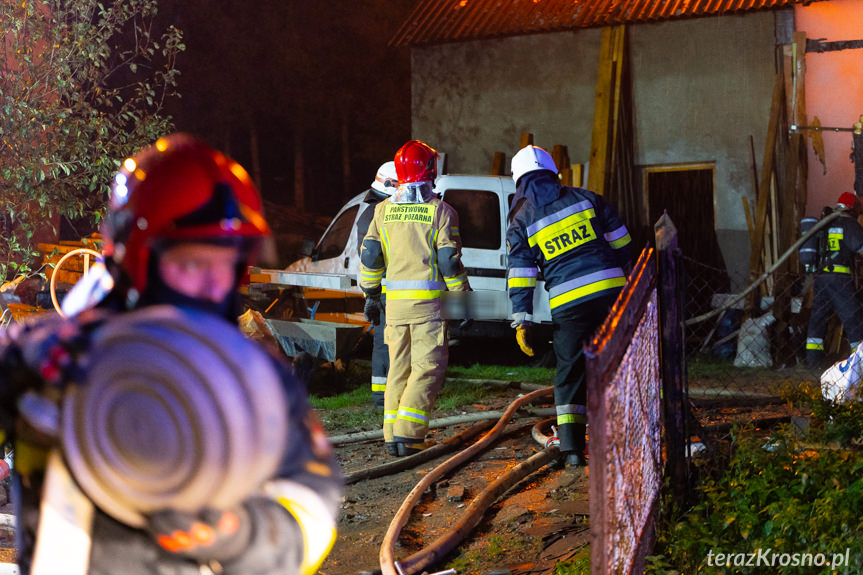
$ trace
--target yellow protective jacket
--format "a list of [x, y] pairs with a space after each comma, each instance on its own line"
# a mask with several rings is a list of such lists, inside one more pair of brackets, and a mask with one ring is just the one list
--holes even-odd
[[458, 217], [456, 211], [444, 201], [434, 197], [425, 203], [397, 204], [388, 199], [376, 206], [373, 220], [363, 241], [361, 255], [360, 286], [367, 296], [379, 295], [385, 287], [387, 304], [386, 319], [388, 324], [412, 324], [440, 318], [440, 296], [443, 291], [469, 291], [469, 284], [461, 259], [461, 245], [458, 229]]

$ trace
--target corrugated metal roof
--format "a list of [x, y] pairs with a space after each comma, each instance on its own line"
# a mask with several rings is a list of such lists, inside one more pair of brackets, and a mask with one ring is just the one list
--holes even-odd
[[797, 4], [823, 0], [418, 0], [416, 7], [390, 41], [391, 46], [420, 45], [529, 34], [622, 24], [708, 16], [787, 7]]

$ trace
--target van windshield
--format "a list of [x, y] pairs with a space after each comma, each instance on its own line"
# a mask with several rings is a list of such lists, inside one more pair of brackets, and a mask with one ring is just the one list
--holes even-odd
[[444, 200], [457, 211], [459, 218], [459, 228], [463, 247], [481, 249], [499, 249], [501, 245], [501, 234], [500, 229], [501, 223], [500, 206], [498, 195], [491, 191], [483, 190], [447, 189]]
[[336, 218], [319, 242], [316, 251], [314, 259], [317, 260], [333, 258], [340, 256], [343, 252], [348, 241], [359, 206], [355, 205], [346, 210]]

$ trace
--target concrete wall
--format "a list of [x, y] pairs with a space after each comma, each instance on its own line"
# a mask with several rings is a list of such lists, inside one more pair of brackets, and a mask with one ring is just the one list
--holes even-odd
[[754, 191], [749, 135], [754, 137], [756, 158], [760, 168], [763, 157], [775, 71], [775, 53], [774, 14], [769, 11], [744, 15], [671, 22], [633, 27], [631, 37], [636, 126], [636, 162], [641, 165], [688, 163], [713, 163], [715, 167], [714, 202], [717, 234], [726, 264], [735, 276], [748, 271], [749, 239], [741, 197], [746, 195], [754, 209]]
[[463, 43], [412, 49], [412, 135], [447, 153], [448, 171], [455, 173], [490, 173], [494, 151], [506, 152], [508, 161], [517, 150], [522, 132], [532, 132], [538, 145], [550, 148], [557, 143], [567, 145], [572, 162], [585, 162], [589, 156], [593, 117], [595, 85], [601, 31], [591, 30]]
[[[747, 269], [749, 244], [740, 196], [745, 194], [754, 201], [750, 155], [749, 136], [754, 136], [757, 161], [762, 159], [774, 76], [775, 13], [761, 13], [639, 25], [629, 28], [635, 103], [636, 163], [641, 166], [712, 162], [715, 166], [715, 210], [717, 233], [727, 265], [733, 273]], [[414, 48], [412, 58], [412, 134], [447, 153], [450, 172], [488, 172], [494, 151], [506, 151], [508, 160], [517, 149], [521, 132], [533, 132], [537, 146], [567, 145], [572, 162], [585, 163], [589, 156], [600, 33], [599, 29]]]

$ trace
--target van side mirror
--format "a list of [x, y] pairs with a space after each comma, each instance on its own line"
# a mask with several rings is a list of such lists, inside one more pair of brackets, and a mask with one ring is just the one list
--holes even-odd
[[301, 244], [300, 251], [300, 257], [307, 257], [312, 258], [314, 253], [315, 242], [308, 240], [303, 240]]

